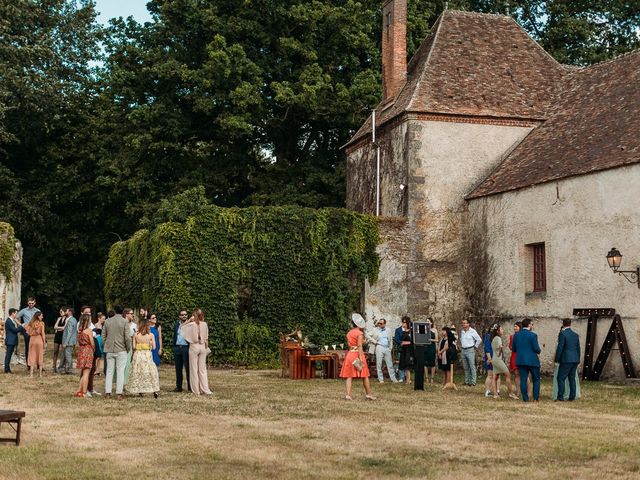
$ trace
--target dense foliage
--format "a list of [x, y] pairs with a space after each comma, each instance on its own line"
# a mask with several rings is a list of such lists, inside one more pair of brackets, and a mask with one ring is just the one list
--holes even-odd
[[375, 249], [379, 240], [375, 219], [342, 209], [311, 209], [300, 207], [256, 207], [227, 209], [209, 205], [184, 221], [161, 223], [152, 230], [140, 230], [131, 239], [113, 244], [105, 270], [105, 295], [110, 304], [142, 305], [151, 307], [170, 331], [179, 309], [201, 307], [207, 317], [212, 339], [210, 344], [217, 363], [258, 364], [271, 361], [277, 352], [279, 332], [288, 332], [299, 326], [312, 342], [319, 344], [342, 342], [349, 325], [349, 313], [358, 307], [364, 279], [375, 280], [378, 272], [378, 259]]
[[12, 226], [4, 222], [0, 222], [0, 276], [4, 276], [6, 280], [11, 280], [13, 273], [13, 263], [16, 240]]
[[[106, 30], [97, 25], [92, 0], [3, 0], [0, 4], [0, 220], [11, 222], [24, 246], [24, 294], [35, 293], [45, 310], [63, 302], [100, 304], [102, 296], [102, 269], [110, 243], [162, 218], [163, 200], [199, 184], [206, 187], [202, 196], [220, 206], [278, 205], [293, 204], [311, 207], [340, 207], [344, 201], [344, 156], [339, 149], [378, 102], [380, 87], [380, 0], [153, 0], [147, 4], [154, 21], [144, 24], [116, 18]], [[511, 14], [559, 61], [584, 65], [639, 47], [640, 3], [620, 0], [571, 1], [515, 0], [449, 0], [449, 8]], [[408, 0], [408, 52], [411, 56], [445, 6], [444, 0]]]

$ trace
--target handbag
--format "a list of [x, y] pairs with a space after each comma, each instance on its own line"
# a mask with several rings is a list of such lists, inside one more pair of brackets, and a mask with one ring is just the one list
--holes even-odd
[[357, 370], [356, 371], [360, 372], [363, 370], [364, 366], [364, 365], [361, 359], [360, 358], [356, 358], [352, 363], [353, 367]]

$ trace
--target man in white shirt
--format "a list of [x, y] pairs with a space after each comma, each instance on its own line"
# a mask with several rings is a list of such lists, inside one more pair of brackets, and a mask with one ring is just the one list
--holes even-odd
[[373, 331], [367, 336], [371, 346], [375, 346], [376, 368], [379, 382], [384, 384], [383, 367], [383, 359], [386, 364], [390, 379], [394, 383], [398, 382], [395, 375], [391, 353], [391, 341], [388, 330], [386, 328], [386, 319], [379, 319]]
[[475, 362], [476, 350], [482, 342], [480, 337], [475, 329], [471, 328], [468, 320], [464, 319], [462, 322], [462, 330], [460, 336], [461, 356], [465, 374], [465, 386], [476, 386], [477, 374]]

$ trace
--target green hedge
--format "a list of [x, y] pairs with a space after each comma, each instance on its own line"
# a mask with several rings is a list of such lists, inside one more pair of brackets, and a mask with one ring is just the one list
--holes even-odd
[[206, 206], [184, 221], [163, 223], [151, 230], [141, 230], [128, 240], [112, 245], [105, 269], [105, 297], [109, 305], [150, 306], [158, 315], [165, 328], [164, 338], [168, 339], [179, 309], [202, 307], [210, 329], [212, 353], [217, 364], [272, 365], [277, 356], [279, 332], [288, 332], [299, 325], [312, 342], [321, 345], [345, 341], [349, 313], [358, 307], [360, 294], [365, 278], [375, 282], [380, 262], [375, 251], [379, 237], [375, 219], [342, 209], [310, 209], [298, 207], [255, 207], [243, 209]]
[[12, 279], [13, 273], [13, 263], [16, 240], [13, 228], [10, 224], [4, 222], [0, 222], [0, 275], [4, 276], [8, 281]]

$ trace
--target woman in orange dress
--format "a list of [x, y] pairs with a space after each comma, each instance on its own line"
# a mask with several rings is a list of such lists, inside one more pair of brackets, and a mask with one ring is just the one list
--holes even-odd
[[27, 361], [31, 377], [33, 376], [34, 368], [37, 366], [40, 378], [42, 376], [44, 357], [44, 350], [46, 342], [45, 337], [45, 328], [43, 318], [43, 314], [40, 312], [36, 312], [26, 328], [26, 331], [30, 338], [28, 356]]
[[87, 314], [82, 314], [80, 319], [77, 338], [78, 338], [77, 368], [81, 370], [80, 386], [80, 390], [74, 394], [74, 396], [86, 398], [89, 379], [89, 375], [93, 365], [95, 346], [92, 330], [90, 328], [91, 316]]
[[[346, 400], [352, 400], [351, 394], [353, 378], [362, 378], [367, 400], [374, 400], [377, 398], [372, 395], [369, 377], [370, 375], [363, 349], [365, 320], [360, 314], [354, 313], [352, 317], [353, 328], [347, 334], [347, 339], [349, 350], [344, 360], [339, 377], [346, 379]], [[353, 362], [360, 363], [361, 369], [357, 368]]]

